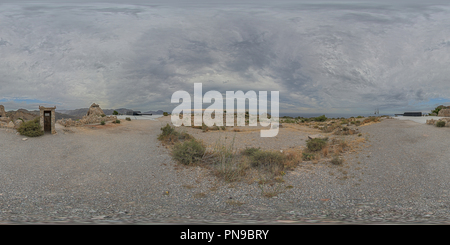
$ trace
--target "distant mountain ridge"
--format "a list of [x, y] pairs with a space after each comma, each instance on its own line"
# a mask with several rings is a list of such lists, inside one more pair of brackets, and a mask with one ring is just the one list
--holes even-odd
[[[62, 113], [68, 115], [81, 118], [86, 115], [89, 109], [90, 108], [79, 108], [81, 109], [67, 110], [56, 110], [56, 112]], [[125, 115], [127, 115], [128, 112], [134, 112], [134, 110], [125, 108], [121, 108], [117, 109], [102, 109], [106, 116], [107, 115], [112, 115], [114, 111], [116, 111], [120, 114]], [[141, 112], [141, 113], [157, 115], [162, 115], [164, 111], [160, 110], [156, 110], [158, 111], [153, 111]]]

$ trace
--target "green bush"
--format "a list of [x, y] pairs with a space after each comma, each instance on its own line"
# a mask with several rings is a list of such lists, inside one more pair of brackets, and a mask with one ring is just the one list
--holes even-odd
[[121, 121], [118, 119], [117, 119], [114, 121], [112, 122], [115, 123], [120, 124]]
[[105, 117], [107, 115], [103, 114], [102, 113], [101, 117]]
[[127, 122], [128, 121], [131, 121], [131, 118], [130, 117], [126, 117]]
[[119, 114], [115, 109], [113, 112], [113, 115], [118, 115]]
[[323, 122], [327, 120], [327, 117], [324, 115], [321, 116], [313, 118], [313, 120], [319, 122]]
[[101, 123], [101, 125], [105, 125], [105, 121], [101, 121], [100, 125]]
[[436, 124], [437, 127], [444, 127], [446, 123], [445, 121], [438, 121]]
[[307, 141], [307, 146], [308, 150], [312, 151], [313, 152], [317, 151], [322, 150], [322, 148], [326, 146], [328, 138], [321, 139], [319, 138], [314, 138], [316, 139], [311, 139]]
[[34, 119], [23, 123], [22, 123], [17, 130], [20, 134], [25, 136], [32, 137], [36, 137], [44, 135], [44, 133], [40, 125], [40, 118], [38, 117]]
[[432, 114], [438, 115], [440, 110], [444, 108], [440, 106], [431, 111]]
[[168, 116], [169, 115], [168, 112], [163, 112], [163, 116]]
[[174, 159], [182, 164], [187, 165], [189, 165], [197, 162], [201, 160], [202, 159], [206, 149], [204, 145], [200, 142], [194, 139], [190, 139], [190, 140], [179, 143], [174, 146], [172, 153]]

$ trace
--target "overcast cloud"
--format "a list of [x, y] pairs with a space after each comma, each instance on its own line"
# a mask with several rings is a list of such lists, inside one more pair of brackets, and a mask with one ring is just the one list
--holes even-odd
[[0, 102], [8, 110], [22, 108], [35, 110], [38, 105], [56, 105], [58, 109], [74, 109], [88, 106], [94, 102], [105, 108], [127, 108], [144, 111], [162, 109], [170, 112], [176, 105], [170, 103], [171, 95], [179, 89], [193, 94], [194, 83], [203, 82], [203, 92], [214, 89], [224, 93], [228, 90], [280, 91], [280, 112], [370, 112], [378, 107], [381, 112], [396, 113], [414, 109], [427, 111], [437, 103], [435, 99], [450, 100], [450, 5], [434, 4], [373, 3], [366, 1], [316, 3], [267, 1], [263, 2], [195, 4], [190, 3], [137, 1], [133, 4], [118, 4], [106, 1], [77, 3], [66, 1], [14, 3], [0, 0]]

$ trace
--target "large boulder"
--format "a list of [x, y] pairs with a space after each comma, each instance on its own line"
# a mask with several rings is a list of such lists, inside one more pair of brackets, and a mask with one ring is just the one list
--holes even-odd
[[19, 119], [20, 120], [17, 120], [14, 122], [15, 126], [16, 129], [20, 127], [20, 126], [23, 122], [23, 121]]
[[15, 126], [15, 124], [11, 121], [7, 124], [7, 128], [14, 128]]
[[438, 114], [439, 117], [450, 117], [450, 109], [441, 109]]

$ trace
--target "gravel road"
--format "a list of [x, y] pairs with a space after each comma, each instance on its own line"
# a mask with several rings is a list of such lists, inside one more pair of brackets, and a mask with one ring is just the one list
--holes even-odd
[[[238, 224], [345, 223], [446, 223], [450, 220], [450, 173], [448, 144], [450, 137], [449, 128], [440, 128], [408, 121], [387, 119], [379, 123], [359, 127], [367, 142], [355, 152], [346, 154], [344, 165], [337, 166], [325, 161], [317, 163], [305, 162], [284, 177], [285, 182], [269, 186], [262, 186], [255, 183], [226, 183], [218, 180], [206, 170], [199, 167], [184, 167], [177, 164], [170, 157], [169, 150], [159, 144], [157, 136], [169, 117], [165, 117], [154, 121], [146, 120], [124, 121], [119, 125], [111, 125], [66, 129], [58, 127], [58, 134], [26, 139], [12, 131], [0, 128], [0, 223], [53, 223], [144, 224], [165, 223]], [[305, 132], [298, 136], [282, 131], [272, 148], [287, 145], [304, 145]], [[250, 138], [249, 142], [262, 146], [261, 140]], [[276, 192], [275, 197], [267, 198], [263, 193]], [[214, 132], [198, 133], [200, 137]]]

